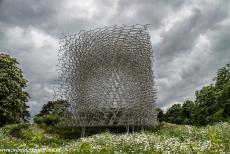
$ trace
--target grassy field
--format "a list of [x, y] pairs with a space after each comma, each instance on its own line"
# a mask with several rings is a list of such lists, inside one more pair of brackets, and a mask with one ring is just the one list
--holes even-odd
[[153, 153], [191, 153], [230, 153], [230, 122], [223, 122], [212, 126], [201, 127], [197, 127], [186, 125], [178, 125], [166, 123], [162, 123], [159, 129], [154, 131], [148, 131], [142, 132], [117, 134], [106, 132], [85, 138], [73, 139], [65, 139], [54, 133], [48, 133], [43, 129], [35, 125], [22, 124], [16, 125], [8, 125], [0, 128], [0, 150], [3, 149], [16, 149], [18, 148], [22, 150], [28, 149], [32, 153], [74, 153], [118, 153], [144, 153], [148, 154]]

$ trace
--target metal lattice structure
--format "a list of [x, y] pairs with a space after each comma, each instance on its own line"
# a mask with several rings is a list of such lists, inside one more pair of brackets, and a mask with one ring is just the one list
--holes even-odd
[[148, 30], [146, 25], [135, 25], [131, 26], [121, 26], [107, 27], [86, 31], [80, 31], [78, 35], [65, 36], [61, 41], [59, 56], [59, 78], [60, 84], [57, 95], [61, 96], [64, 99], [69, 101], [70, 105], [67, 109], [71, 114], [73, 124], [80, 127], [109, 126], [146, 126], [151, 127], [156, 125], [157, 121], [156, 115], [154, 107], [155, 99], [153, 68], [153, 54]]

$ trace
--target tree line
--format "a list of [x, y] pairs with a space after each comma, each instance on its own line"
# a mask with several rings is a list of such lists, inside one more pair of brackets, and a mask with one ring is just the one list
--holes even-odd
[[[212, 124], [216, 122], [229, 120], [230, 114], [230, 63], [223, 67], [218, 70], [214, 79], [214, 83], [204, 87], [202, 89], [195, 92], [195, 100], [187, 100], [182, 104], [175, 104], [171, 107], [164, 113], [161, 108], [157, 108], [158, 116], [159, 121], [162, 121], [179, 124], [185, 124], [202, 126], [203, 125]], [[27, 80], [23, 77], [22, 70], [18, 67], [19, 64], [17, 60], [9, 55], [0, 53], [0, 125], [24, 122], [28, 122], [30, 115], [28, 110], [29, 106], [27, 104], [29, 98], [29, 94], [25, 91]], [[68, 102], [63, 100], [58, 100], [54, 101], [50, 101], [46, 104], [43, 105], [42, 109], [39, 114], [34, 117], [34, 122], [39, 124], [54, 125], [58, 123], [64, 115], [64, 108], [68, 106]]]
[[195, 93], [195, 100], [187, 100], [182, 104], [175, 104], [170, 107], [165, 113], [159, 108], [157, 109], [159, 121], [163, 121], [178, 124], [185, 124], [202, 126], [204, 125], [211, 124], [222, 121], [228, 121], [230, 117], [230, 63], [225, 66], [219, 69], [218, 70], [213, 80], [215, 82], [198, 90]]

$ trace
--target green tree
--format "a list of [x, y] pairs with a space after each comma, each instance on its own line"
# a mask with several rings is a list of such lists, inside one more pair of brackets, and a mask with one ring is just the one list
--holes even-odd
[[23, 121], [27, 121], [29, 117], [29, 112], [27, 111], [28, 107], [26, 103], [29, 99], [29, 95], [24, 89], [26, 86], [27, 80], [23, 78], [22, 72], [18, 65], [19, 64], [15, 58], [13, 58], [6, 54], [0, 54], [0, 125], [11, 123], [18, 123]]
[[34, 122], [38, 124], [54, 125], [58, 123], [63, 118], [65, 109], [68, 105], [67, 101], [63, 100], [58, 100], [54, 101], [50, 101], [46, 104], [44, 104], [39, 114], [37, 114], [34, 118]]
[[172, 107], [168, 109], [164, 117], [164, 120], [167, 122], [179, 124], [182, 124], [183, 120], [181, 116], [182, 114], [182, 109], [181, 104], [176, 104], [172, 105]]
[[183, 104], [182, 106], [181, 119], [183, 120], [182, 123], [183, 124], [193, 124], [194, 122], [195, 103], [194, 102], [190, 100], [186, 100]]
[[175, 104], [170, 108], [169, 108], [164, 117], [164, 120], [168, 122], [180, 124], [186, 124], [201, 125], [212, 124], [216, 122], [223, 121], [227, 120], [230, 116], [230, 64], [227, 64], [227, 65], [223, 67], [218, 70], [215, 78], [214, 79], [215, 83], [204, 87], [200, 90], [196, 91], [195, 96], [195, 101], [190, 101], [188, 100], [183, 103], [182, 108], [180, 104]]
[[220, 91], [218, 97], [217, 95], [217, 100], [221, 105], [223, 108], [223, 116], [226, 118], [230, 118], [230, 82], [226, 83], [228, 84], [225, 84], [224, 88]]
[[226, 66], [218, 70], [217, 75], [215, 78], [216, 84], [215, 83], [216, 91], [216, 100], [218, 104], [223, 110], [223, 117], [225, 118], [229, 118], [230, 116], [230, 64], [227, 64]]
[[162, 109], [161, 108], [157, 108], [156, 107], [157, 117], [160, 122], [164, 121], [164, 114]]
[[230, 63], [225, 66], [219, 69], [215, 78], [214, 77], [214, 81], [216, 81], [215, 86], [218, 90], [220, 90], [224, 89], [225, 85], [229, 83], [230, 81]]
[[196, 98], [195, 102], [197, 106], [196, 114], [197, 118], [196, 119], [196, 123], [199, 125], [204, 125], [209, 123], [212, 121], [209, 121], [207, 117], [213, 114], [219, 110], [221, 108], [216, 100], [215, 93], [216, 93], [215, 88], [213, 85], [209, 85], [209, 86], [204, 87], [200, 90], [196, 92]]
[[208, 86], [202, 88], [201, 90], [196, 92], [196, 98], [197, 108], [196, 112], [197, 118], [196, 123], [199, 125], [211, 124], [216, 122], [223, 121], [228, 118], [230, 117], [230, 64], [227, 64], [227, 65], [219, 69], [215, 78], [214, 79], [215, 83]]

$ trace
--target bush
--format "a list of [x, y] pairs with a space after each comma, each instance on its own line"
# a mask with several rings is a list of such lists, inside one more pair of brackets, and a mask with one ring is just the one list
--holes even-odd
[[64, 115], [64, 111], [66, 106], [68, 105], [67, 101], [61, 100], [58, 100], [54, 101], [50, 101], [46, 104], [43, 105], [42, 109], [39, 114], [38, 114], [34, 117], [34, 121], [36, 124], [43, 125], [49, 125], [53, 126], [60, 122]]
[[29, 123], [20, 123], [22, 124], [7, 125], [6, 126], [2, 128], [3, 132], [5, 135], [9, 135], [13, 137], [19, 137], [20, 135], [20, 133], [21, 129], [25, 129], [29, 127]]
[[59, 120], [58, 117], [57, 117], [54, 115], [45, 115], [43, 116], [38, 116], [34, 118], [34, 122], [38, 124], [52, 125], [56, 125], [54, 124], [58, 123]]

